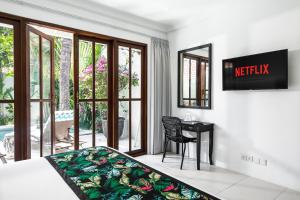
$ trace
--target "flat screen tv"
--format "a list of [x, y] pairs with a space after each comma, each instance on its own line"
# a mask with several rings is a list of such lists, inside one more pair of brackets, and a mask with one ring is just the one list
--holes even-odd
[[288, 49], [276, 51], [258, 54], [240, 57], [228, 59], [223, 60], [223, 90], [249, 90], [272, 89], [288, 89]]

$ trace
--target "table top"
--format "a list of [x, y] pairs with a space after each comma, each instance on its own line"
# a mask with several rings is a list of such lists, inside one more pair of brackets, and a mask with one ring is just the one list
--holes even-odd
[[204, 122], [198, 121], [186, 121], [182, 120], [181, 123], [181, 124], [192, 125], [199, 123], [202, 123], [204, 125], [212, 125], [213, 123]]

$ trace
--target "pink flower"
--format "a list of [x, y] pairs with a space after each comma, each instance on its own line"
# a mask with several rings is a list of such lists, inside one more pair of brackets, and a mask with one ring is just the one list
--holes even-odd
[[86, 74], [88, 74], [92, 73], [93, 69], [93, 66], [91, 65], [88, 66], [82, 71]]
[[163, 190], [163, 192], [167, 192], [174, 189], [174, 185], [172, 184], [168, 186]]
[[106, 70], [105, 67], [105, 66], [107, 62], [105, 57], [103, 56], [101, 56], [100, 59], [99, 58], [96, 64], [97, 70], [100, 72], [104, 72]]

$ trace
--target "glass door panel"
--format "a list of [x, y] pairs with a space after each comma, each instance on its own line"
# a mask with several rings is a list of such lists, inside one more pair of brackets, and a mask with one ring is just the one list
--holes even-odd
[[118, 107], [119, 112], [118, 125], [118, 131], [119, 145], [118, 147], [119, 151], [124, 152], [129, 152], [130, 150], [129, 142], [130, 136], [129, 137], [130, 132], [130, 128], [129, 124], [131, 117], [129, 116], [129, 112], [130, 102], [128, 101], [119, 101], [119, 109]]
[[6, 23], [1, 23], [2, 19], [0, 17], [0, 80], [0, 154], [4, 154], [7, 162], [14, 161], [15, 157], [15, 110], [14, 106], [15, 100], [14, 96], [15, 86], [14, 82], [15, 80], [15, 48], [14, 50], [15, 40], [14, 25]]
[[93, 95], [93, 49], [92, 42], [80, 40], [79, 45], [79, 99], [92, 99]]
[[14, 103], [0, 103], [0, 153], [5, 155], [5, 157], [8, 162], [10, 161], [14, 161], [15, 155], [14, 156], [15, 148], [15, 141], [14, 122]]
[[30, 98], [33, 99], [39, 99], [40, 97], [40, 47], [39, 42], [40, 44], [39, 37], [37, 34], [30, 32], [29, 35], [30, 41], [29, 39], [30, 51]]
[[31, 157], [39, 157], [41, 153], [40, 148], [40, 134], [41, 136], [40, 121], [41, 117], [40, 116], [40, 103], [38, 102], [31, 102], [30, 109], [30, 135], [31, 153]]
[[119, 66], [118, 73], [119, 71], [118, 78], [118, 84], [119, 98], [122, 99], [129, 98], [129, 80], [130, 82], [129, 75], [129, 64], [130, 60], [129, 58], [130, 54], [129, 49], [130, 48], [121, 46], [119, 48], [119, 61], [118, 68]]
[[118, 77], [118, 103], [119, 107], [118, 108], [118, 149], [122, 152], [126, 152], [130, 153], [138, 150], [142, 150], [142, 133], [141, 129], [142, 115], [142, 89], [143, 85], [142, 74], [143, 67], [142, 62], [142, 50], [138, 48], [133, 47], [124, 45], [119, 45], [118, 50], [118, 66], [119, 70]]
[[98, 146], [106, 146], [106, 141], [108, 137], [109, 134], [111, 134], [111, 130], [108, 129], [108, 114], [107, 116], [108, 110], [108, 103], [106, 102], [96, 102], [95, 104], [96, 108], [95, 111], [96, 117], [95, 122], [96, 124], [95, 129], [96, 133], [95, 140], [95, 145]]
[[79, 105], [79, 144], [80, 146], [78, 147], [83, 148], [92, 147], [93, 145], [92, 140], [93, 142], [93, 120], [93, 106], [92, 102], [80, 102]]
[[108, 97], [108, 75], [107, 56], [107, 44], [95, 43], [95, 98], [99, 100], [102, 99], [107, 99]]
[[42, 74], [43, 76], [42, 78], [43, 82], [43, 99], [50, 99], [51, 97], [51, 52], [50, 41], [43, 38], [42, 39], [42, 64], [43, 70], [42, 68], [43, 74]]
[[43, 152], [43, 156], [46, 156], [51, 154], [52, 142], [51, 143], [52, 131], [52, 126], [51, 109], [51, 103], [49, 102], [43, 102], [42, 107], [43, 105], [43, 128], [42, 135], [43, 137], [42, 146], [41, 148]]
[[131, 59], [131, 97], [134, 98], [141, 98], [141, 69], [142, 71], [141, 65], [142, 67], [141, 60], [142, 62], [141, 55], [141, 50], [132, 48]]
[[131, 132], [132, 130], [131, 139], [131, 149], [132, 151], [141, 149], [142, 148], [141, 143], [141, 101], [132, 101], [131, 103], [132, 107], [131, 116]]
[[30, 157], [36, 157], [50, 155], [53, 151], [53, 145], [54, 141], [52, 139], [55, 134], [54, 131], [54, 112], [53, 83], [53, 52], [54, 42], [53, 38], [37, 30], [30, 26], [27, 26], [28, 31], [29, 43], [29, 72], [30, 76], [29, 80], [30, 100], [30, 141], [31, 153]]
[[108, 143], [108, 138], [111, 132], [108, 128], [108, 75], [109, 71], [108, 58], [108, 46], [109, 45], [95, 42], [95, 60], [94, 58], [95, 66], [95, 102], [94, 106], [95, 118], [95, 146], [99, 146], [104, 145], [105, 147]]
[[87, 40], [83, 39], [79, 39], [78, 42], [79, 49], [78, 54], [79, 63], [78, 64], [78, 104], [76, 113], [78, 113], [78, 142], [79, 148], [85, 148], [95, 146], [107, 146], [109, 137], [108, 122], [108, 76], [109, 72], [108, 59], [108, 44], [102, 43], [92, 39]]

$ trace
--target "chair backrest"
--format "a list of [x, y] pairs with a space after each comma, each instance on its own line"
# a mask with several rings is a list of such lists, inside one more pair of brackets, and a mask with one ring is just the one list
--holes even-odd
[[182, 139], [182, 133], [181, 124], [181, 120], [179, 118], [175, 117], [168, 116], [164, 116], [162, 117], [162, 121], [165, 131], [165, 137], [166, 137], [171, 140], [175, 141], [175, 142]]

